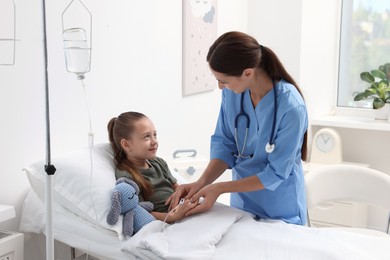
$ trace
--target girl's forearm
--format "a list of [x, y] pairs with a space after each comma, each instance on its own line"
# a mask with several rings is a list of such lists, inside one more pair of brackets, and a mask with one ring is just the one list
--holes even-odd
[[167, 223], [171, 223], [176, 221], [174, 220], [172, 215], [168, 216], [169, 213], [157, 212], [154, 211], [150, 213], [158, 220], [163, 221], [165, 221]]

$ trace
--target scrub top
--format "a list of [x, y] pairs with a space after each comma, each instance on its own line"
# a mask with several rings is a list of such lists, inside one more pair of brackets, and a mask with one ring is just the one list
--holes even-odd
[[[219, 159], [227, 163], [232, 170], [233, 181], [239, 179], [255, 175], [259, 178], [265, 189], [251, 192], [231, 193], [230, 202], [232, 206], [254, 214], [256, 218], [279, 219], [289, 223], [304, 225], [307, 219], [306, 214], [306, 200], [303, 171], [301, 156], [301, 151], [304, 135], [308, 127], [308, 119], [306, 107], [302, 97], [293, 85], [281, 79], [275, 86], [277, 95], [277, 111], [274, 135], [275, 150], [268, 154], [265, 150], [266, 144], [270, 141], [274, 114], [274, 93], [271, 89], [254, 108], [252, 103], [249, 89], [244, 92], [243, 108], [250, 118], [250, 123], [244, 153], [245, 157], [252, 154], [252, 158], [236, 158], [232, 153], [238, 154], [234, 136], [235, 126], [235, 119], [240, 110], [241, 95], [227, 89], [222, 89], [222, 99], [220, 111], [215, 131], [211, 138], [211, 159]], [[242, 150], [246, 126], [246, 120], [242, 115], [238, 120], [237, 131], [238, 149]]]

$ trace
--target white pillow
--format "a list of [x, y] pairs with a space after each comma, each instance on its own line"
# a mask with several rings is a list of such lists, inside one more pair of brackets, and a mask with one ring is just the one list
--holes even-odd
[[[110, 195], [115, 186], [115, 167], [113, 157], [112, 149], [109, 143], [95, 144], [91, 150], [88, 147], [53, 158], [51, 163], [56, 167], [56, 171], [52, 180], [53, 190], [53, 202], [63, 206], [77, 215], [101, 227], [116, 231], [121, 238], [122, 233], [122, 227], [121, 218], [115, 226], [111, 226], [106, 223], [106, 218], [110, 205]], [[28, 178], [32, 188], [41, 200], [45, 201], [45, 183], [46, 173], [44, 170], [45, 161], [38, 161], [24, 168], [27, 173]]]

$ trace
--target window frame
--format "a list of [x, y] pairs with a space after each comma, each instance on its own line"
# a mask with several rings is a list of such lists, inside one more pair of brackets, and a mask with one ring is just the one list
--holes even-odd
[[347, 86], [351, 84], [348, 76], [345, 77], [341, 76], [341, 71], [349, 71], [351, 62], [350, 57], [348, 52], [342, 52], [342, 49], [346, 49], [351, 46], [352, 36], [352, 22], [353, 10], [354, 0], [340, 0], [340, 20], [338, 35], [338, 41], [339, 43], [337, 47], [338, 58], [337, 67], [337, 83], [335, 109], [335, 115], [343, 116], [364, 117], [373, 117], [375, 112], [373, 108], [361, 107], [344, 106], [339, 105], [339, 99], [342, 98], [343, 93], [340, 93], [339, 89], [341, 85]]

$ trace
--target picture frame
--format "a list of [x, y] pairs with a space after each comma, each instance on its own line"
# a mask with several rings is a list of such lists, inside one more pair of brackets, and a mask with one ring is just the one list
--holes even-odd
[[183, 19], [182, 70], [182, 95], [186, 96], [214, 90], [217, 84], [215, 79], [209, 68], [206, 59], [207, 53], [211, 44], [217, 39], [217, 0], [183, 0]]

